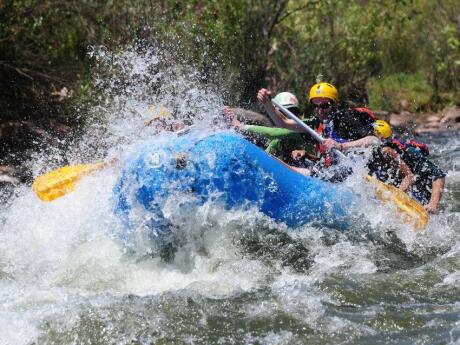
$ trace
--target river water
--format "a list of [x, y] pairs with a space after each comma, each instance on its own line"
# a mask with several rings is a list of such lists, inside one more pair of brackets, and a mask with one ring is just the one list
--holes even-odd
[[[358, 222], [347, 233], [309, 224], [293, 231], [254, 211], [240, 210], [225, 210], [217, 205], [207, 204], [187, 214], [174, 215], [174, 202], [166, 206], [171, 214], [180, 219], [180, 231], [187, 234], [188, 241], [168, 260], [153, 256], [139, 242], [136, 252], [127, 251], [114, 234], [124, 229], [113, 212], [112, 189], [118, 178], [119, 167], [108, 168], [82, 180], [75, 192], [49, 203], [41, 202], [27, 185], [18, 187], [13, 196], [2, 205], [0, 236], [0, 344], [349, 344], [460, 344], [460, 133], [448, 132], [419, 138], [430, 145], [433, 159], [449, 174], [440, 214], [432, 217], [426, 231], [416, 233], [398, 221], [389, 207], [380, 204], [358, 180], [348, 182], [357, 192], [368, 196], [368, 201], [358, 205], [365, 213], [365, 221]], [[198, 131], [205, 132], [223, 104], [218, 87], [203, 86], [198, 74], [188, 68], [169, 65], [151, 50], [141, 51], [134, 49], [115, 54], [102, 50], [93, 52], [97, 63], [94, 82], [100, 87], [101, 101], [87, 112], [96, 119], [88, 124], [81, 139], [73, 142], [67, 151], [48, 149], [35, 155], [27, 164], [37, 175], [66, 163], [95, 161], [106, 156], [119, 158], [121, 165], [138, 144], [152, 137], [150, 130], [142, 122], [152, 116], [151, 105], [167, 107], [184, 119], [192, 118]], [[158, 140], [168, 140], [168, 135], [159, 135]]]

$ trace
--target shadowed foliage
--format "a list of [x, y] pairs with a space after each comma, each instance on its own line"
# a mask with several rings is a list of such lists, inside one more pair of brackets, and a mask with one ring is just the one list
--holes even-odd
[[276, 91], [291, 90], [305, 100], [305, 89], [319, 78], [336, 83], [344, 97], [358, 103], [370, 103], [375, 108], [398, 111], [399, 98], [408, 100], [415, 111], [439, 108], [458, 99], [460, 87], [460, 4], [453, 0], [389, 0], [384, 2], [375, 0], [295, 0], [230, 0], [212, 1], [190, 0], [177, 1], [169, 0], [109, 1], [5, 0], [0, 3], [0, 118], [2, 129], [1, 140], [5, 140], [13, 127], [35, 125], [50, 129], [62, 128], [59, 123], [74, 127], [83, 124], [86, 119], [71, 109], [92, 100], [91, 69], [92, 60], [87, 53], [91, 45], [103, 45], [112, 50], [119, 50], [135, 42], [151, 43], [173, 51], [186, 63], [195, 65], [203, 75], [203, 81], [219, 86], [230, 104], [252, 104], [257, 88], [267, 86]]

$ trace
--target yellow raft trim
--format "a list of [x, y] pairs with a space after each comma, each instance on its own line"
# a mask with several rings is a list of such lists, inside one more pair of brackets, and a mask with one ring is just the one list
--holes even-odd
[[414, 224], [414, 230], [419, 231], [425, 228], [429, 220], [429, 214], [423, 207], [423, 206], [404, 192], [393, 186], [384, 183], [371, 176], [367, 175], [366, 179], [374, 185], [376, 194], [379, 199], [384, 202], [391, 202], [397, 207], [398, 213], [403, 222], [407, 224]]

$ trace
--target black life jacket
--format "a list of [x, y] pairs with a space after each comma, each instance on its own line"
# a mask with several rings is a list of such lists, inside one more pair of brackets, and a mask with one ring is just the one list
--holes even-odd
[[[319, 121], [316, 126], [315, 130], [322, 136], [333, 139], [340, 143], [357, 140], [369, 135], [373, 135], [373, 124], [377, 118], [372, 112], [372, 111], [366, 108], [351, 108], [346, 110], [338, 109], [324, 123]], [[316, 158], [322, 160], [323, 165], [327, 167], [331, 166], [333, 163], [333, 158], [331, 153], [325, 151], [321, 144], [316, 144]]]
[[374, 125], [376, 118], [374, 114], [367, 108], [352, 108], [350, 109], [337, 109], [330, 116], [327, 121], [327, 125], [325, 129], [325, 135], [339, 142], [344, 142], [357, 140], [369, 135], [374, 135]]
[[[382, 155], [380, 148], [385, 147], [389, 147], [395, 150], [413, 173], [413, 174], [418, 175], [423, 174], [426, 169], [427, 156], [429, 155], [429, 150], [426, 144], [412, 140], [406, 142], [394, 138], [391, 138], [383, 140], [383, 145], [374, 152], [378, 155]], [[392, 167], [388, 166], [382, 169], [379, 160], [384, 158], [381, 156], [377, 156], [371, 161], [369, 167], [373, 174], [375, 174], [379, 179], [384, 180], [386, 179], [385, 175], [398, 175], [398, 172], [390, 172]]]
[[[439, 178], [443, 178], [446, 176], [443, 171], [428, 159], [429, 153], [429, 149], [426, 144], [413, 140], [406, 142], [396, 139], [389, 139], [384, 141], [383, 146], [387, 146], [392, 148], [399, 154], [402, 159], [409, 167], [416, 178], [415, 182], [410, 191], [411, 196], [424, 204], [428, 203], [431, 197], [432, 182]], [[373, 174], [383, 181], [385, 181], [389, 174], [379, 168], [379, 164], [374, 159], [368, 166]]]

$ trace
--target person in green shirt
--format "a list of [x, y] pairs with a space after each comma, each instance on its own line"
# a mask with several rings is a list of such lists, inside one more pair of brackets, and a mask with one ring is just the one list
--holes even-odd
[[[263, 146], [268, 153], [278, 158], [289, 165], [298, 166], [302, 166], [302, 161], [297, 158], [300, 152], [314, 152], [314, 144], [308, 136], [302, 133], [284, 128], [273, 127], [254, 125], [245, 125], [238, 120], [232, 108], [225, 108], [224, 112], [232, 126], [242, 133], [247, 138], [259, 146]], [[300, 115], [299, 103], [297, 97], [291, 93], [287, 92], [280, 92], [274, 99], [287, 108], [296, 115]]]

